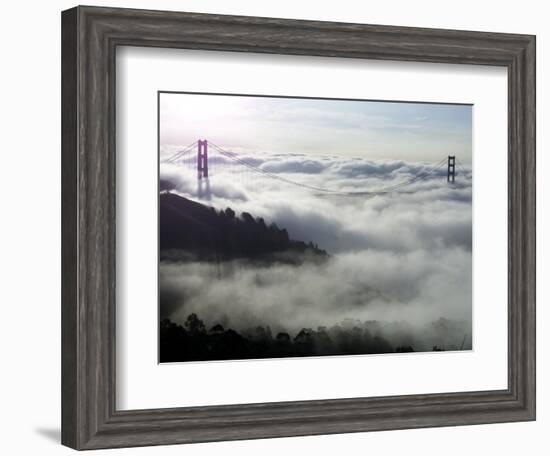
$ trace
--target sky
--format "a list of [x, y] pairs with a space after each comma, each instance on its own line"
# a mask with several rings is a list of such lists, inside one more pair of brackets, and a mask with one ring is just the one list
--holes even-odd
[[161, 146], [185, 146], [201, 138], [210, 140], [223, 147], [243, 152], [298, 153], [321, 155], [353, 156], [377, 159], [435, 162], [448, 155], [456, 155], [463, 164], [471, 164], [472, 150], [472, 105], [460, 105], [375, 101], [306, 99], [174, 93], [160, 93], [160, 128]]

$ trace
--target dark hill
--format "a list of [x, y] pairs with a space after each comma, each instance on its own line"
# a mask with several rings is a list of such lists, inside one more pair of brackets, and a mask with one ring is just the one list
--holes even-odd
[[160, 196], [160, 223], [159, 227], [161, 258], [183, 259], [190, 256], [202, 260], [212, 260], [216, 261], [238, 259], [281, 261], [293, 263], [300, 262], [305, 258], [319, 260], [328, 257], [327, 253], [311, 243], [307, 243], [290, 239], [287, 230], [278, 228], [274, 223], [268, 226], [262, 218], [255, 218], [245, 212], [239, 218], [232, 209], [217, 211], [213, 208], [168, 192], [162, 192]]

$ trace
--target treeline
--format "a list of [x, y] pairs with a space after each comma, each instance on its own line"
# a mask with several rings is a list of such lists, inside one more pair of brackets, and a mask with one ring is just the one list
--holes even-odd
[[164, 192], [160, 194], [160, 240], [161, 259], [177, 259], [178, 251], [188, 254], [192, 254], [195, 259], [210, 261], [218, 261], [238, 259], [260, 260], [264, 259], [291, 262], [301, 261], [305, 257], [321, 259], [328, 257], [327, 253], [314, 244], [290, 239], [287, 230], [279, 228], [275, 223], [267, 224], [263, 218], [255, 218], [250, 214], [245, 212], [238, 216], [230, 207], [220, 211], [172, 193]]
[[189, 315], [183, 326], [172, 322], [168, 318], [160, 322], [160, 362], [202, 361], [210, 360], [249, 359], [310, 356], [364, 354], [373, 354], [415, 351], [411, 345], [393, 347], [384, 337], [376, 334], [374, 336], [368, 328], [356, 326], [350, 327], [339, 325], [328, 327], [320, 327], [315, 330], [303, 327], [293, 338], [286, 331], [273, 334], [269, 326], [265, 327], [260, 326], [246, 330], [240, 333], [230, 328], [226, 329], [219, 323], [208, 329], [200, 318], [194, 313]]

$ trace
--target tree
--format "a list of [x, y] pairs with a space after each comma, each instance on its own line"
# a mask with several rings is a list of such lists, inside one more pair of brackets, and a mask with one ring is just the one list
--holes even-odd
[[202, 334], [206, 332], [206, 329], [203, 321], [198, 318], [197, 314], [191, 313], [187, 318], [184, 324], [185, 327], [189, 333], [194, 335], [198, 334]]
[[276, 336], [276, 340], [279, 342], [290, 342], [290, 336], [288, 333], [284, 332], [279, 332]]
[[223, 333], [224, 331], [224, 329], [222, 325], [220, 324], [216, 324], [210, 329], [210, 333]]
[[241, 215], [243, 221], [248, 224], [250, 225], [254, 225], [255, 223], [255, 221], [251, 214], [247, 212], [243, 212]]
[[294, 344], [299, 354], [308, 355], [313, 354], [314, 350], [314, 344], [313, 331], [309, 328], [302, 328], [294, 338]]

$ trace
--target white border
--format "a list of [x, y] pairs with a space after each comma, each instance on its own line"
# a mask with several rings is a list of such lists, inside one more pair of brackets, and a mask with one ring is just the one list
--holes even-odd
[[[505, 68], [342, 59], [141, 48], [117, 48], [117, 409], [133, 409], [409, 394], [498, 389], [507, 388], [507, 77]], [[473, 103], [474, 188], [473, 267], [473, 328], [474, 350], [469, 352], [355, 356], [297, 359], [215, 362], [157, 365], [157, 90], [237, 93], [323, 97]]]

